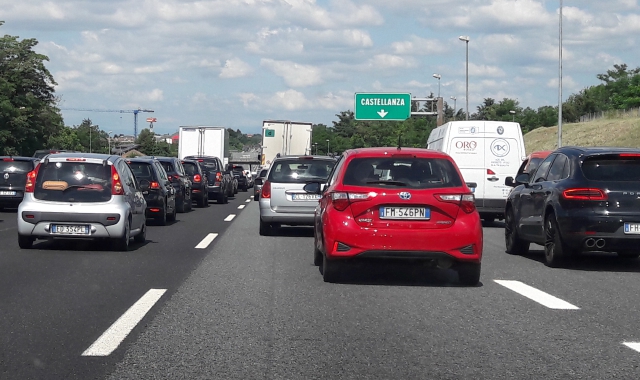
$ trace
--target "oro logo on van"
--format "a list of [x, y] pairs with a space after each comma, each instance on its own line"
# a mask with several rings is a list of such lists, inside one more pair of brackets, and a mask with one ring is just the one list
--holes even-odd
[[508, 142], [506, 140], [502, 139], [495, 139], [491, 144], [490, 149], [494, 156], [499, 157], [503, 157], [507, 155], [510, 151], [510, 146]]
[[468, 151], [472, 151], [476, 149], [477, 147], [477, 142], [475, 141], [457, 141], [455, 144], [456, 148], [462, 150]]

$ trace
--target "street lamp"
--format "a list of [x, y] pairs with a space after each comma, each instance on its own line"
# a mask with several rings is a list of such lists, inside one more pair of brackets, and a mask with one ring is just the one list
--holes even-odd
[[449, 97], [454, 101], [454, 109], [453, 107], [454, 111], [453, 114], [454, 122], [456, 119], [456, 115], [457, 111], [456, 102], [457, 98], [454, 96]]
[[110, 156], [111, 152], [111, 134], [113, 133], [112, 131], [108, 131], [107, 133], [108, 137], [108, 153]]
[[464, 41], [466, 44], [466, 120], [470, 119], [469, 118], [469, 47], [468, 49], [470, 39], [469, 36], [461, 36], [460, 35], [459, 40]]
[[328, 139], [326, 139], [327, 145], [327, 155], [329, 155], [330, 149], [330, 140]]
[[439, 74], [433, 74], [433, 77], [437, 79], [438, 79], [438, 98], [440, 98], [440, 85], [441, 75]]
[[515, 122], [515, 117], [516, 111], [512, 110], [509, 111], [509, 112], [512, 116], [512, 122]]
[[562, 147], [562, 36], [562, 30], [563, 2], [560, 0], [559, 7], [559, 82], [558, 117], [558, 148]]
[[95, 126], [94, 125], [90, 125], [90, 153], [92, 153], [92, 131]]
[[313, 144], [315, 148], [315, 155], [317, 155], [318, 145], [318, 143], [315, 143]]

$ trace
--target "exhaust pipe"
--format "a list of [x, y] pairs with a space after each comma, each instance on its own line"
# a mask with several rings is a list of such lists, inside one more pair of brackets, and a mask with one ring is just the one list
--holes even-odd
[[592, 248], [594, 247], [596, 243], [595, 239], [591, 238], [590, 238], [585, 241], [585, 246], [588, 248]]
[[603, 248], [605, 246], [606, 242], [604, 239], [598, 239], [595, 243], [596, 247], [599, 248]]

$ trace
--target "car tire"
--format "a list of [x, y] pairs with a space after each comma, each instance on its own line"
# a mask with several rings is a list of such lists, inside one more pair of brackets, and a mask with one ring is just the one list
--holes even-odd
[[166, 199], [163, 204], [163, 207], [161, 215], [156, 219], [157, 224], [161, 226], [165, 226], [167, 223], [167, 204]]
[[456, 269], [459, 279], [460, 283], [466, 286], [477, 286], [480, 280], [481, 270], [481, 263], [459, 263]]
[[174, 200], [174, 206], [171, 214], [167, 215], [167, 220], [171, 222], [175, 221], [177, 216], [177, 212], [175, 198]]
[[272, 225], [261, 220], [260, 219], [259, 230], [259, 234], [262, 236], [269, 236], [273, 235], [273, 229]]
[[177, 212], [182, 213], [186, 212], [185, 211], [185, 207], [186, 203], [185, 202], [185, 197], [186, 199], [185, 193], [182, 193], [181, 197], [179, 200], [176, 196], [176, 208]]
[[323, 262], [323, 255], [321, 251], [317, 248], [317, 236], [315, 230], [315, 226], [314, 228], [314, 253], [313, 260], [314, 266], [321, 266]]
[[254, 201], [259, 201], [259, 194], [254, 194]]
[[505, 215], [505, 239], [506, 253], [513, 255], [526, 255], [529, 251], [530, 243], [521, 239], [518, 233], [517, 229], [517, 225], [513, 211], [510, 207]]
[[343, 273], [343, 264], [338, 260], [328, 260], [326, 256], [327, 255], [323, 255], [322, 267], [322, 271], [323, 281], [331, 283], [340, 281], [342, 277]]
[[112, 242], [113, 250], [118, 251], [124, 252], [129, 250], [130, 235], [131, 221], [129, 220], [125, 225], [125, 230], [123, 235], [124, 236], [113, 239]]
[[193, 203], [192, 194], [190, 191], [187, 198], [185, 195], [186, 202], [185, 205], [185, 210], [188, 212], [192, 211], [193, 207]]
[[566, 263], [571, 251], [562, 240], [561, 236], [555, 216], [552, 212], [546, 217], [544, 226], [545, 240], [544, 248], [545, 258], [545, 264], [550, 267], [554, 268], [563, 267]]
[[636, 259], [640, 257], [640, 252], [634, 251], [622, 251], [617, 253], [620, 258], [629, 259]]
[[143, 222], [143, 223], [141, 227], [142, 230], [141, 231], [138, 235], [134, 236], [134, 242], [138, 243], [142, 243], [146, 242], [146, 234], [147, 230], [146, 226], [146, 222]]
[[33, 243], [35, 239], [29, 236], [21, 235], [19, 233], [18, 238], [18, 243], [20, 248], [23, 249], [28, 249], [32, 248]]

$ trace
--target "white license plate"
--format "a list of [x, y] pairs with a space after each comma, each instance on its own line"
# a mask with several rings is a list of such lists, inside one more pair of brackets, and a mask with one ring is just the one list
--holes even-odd
[[292, 200], [296, 201], [309, 200], [318, 200], [320, 199], [320, 195], [318, 194], [292, 194]]
[[15, 196], [17, 194], [16, 191], [0, 191], [0, 196]]
[[640, 234], [640, 223], [625, 223], [624, 226], [624, 233], [627, 234]]
[[53, 234], [74, 235], [89, 235], [89, 226], [85, 225], [51, 225], [51, 231]]
[[430, 209], [423, 207], [381, 207], [379, 210], [380, 219], [413, 219], [426, 220], [430, 219]]

